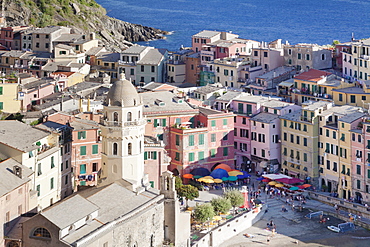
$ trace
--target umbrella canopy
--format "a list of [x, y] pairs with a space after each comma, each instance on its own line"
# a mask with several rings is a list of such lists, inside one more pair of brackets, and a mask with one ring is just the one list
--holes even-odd
[[229, 176], [227, 171], [223, 169], [215, 169], [215, 171], [214, 169], [210, 175], [214, 178], [222, 179], [220, 178], [224, 177], [228, 177]]
[[239, 171], [231, 171], [227, 173], [229, 174], [227, 175], [232, 176], [243, 175], [243, 173]]
[[238, 179], [242, 179], [247, 178], [252, 176], [245, 171], [242, 171], [243, 174], [241, 175], [237, 175]]
[[303, 188], [307, 188], [313, 186], [310, 184], [303, 184], [302, 186]]
[[229, 176], [228, 180], [229, 178], [229, 181], [236, 181], [238, 178], [235, 176]]
[[257, 199], [254, 199], [254, 203], [257, 204], [261, 204], [261, 200]]
[[221, 180], [224, 181], [224, 182], [229, 180], [229, 178], [227, 177], [222, 177]]
[[222, 220], [222, 217], [220, 216], [215, 216], [214, 215], [213, 220]]
[[214, 182], [217, 183], [222, 183], [224, 181], [221, 179], [214, 179]]
[[219, 169], [223, 169], [227, 171], [228, 172], [232, 170], [229, 165], [225, 164], [221, 164], [217, 165], [214, 169], [214, 170]]
[[282, 178], [280, 179], [276, 179], [276, 181], [281, 182], [287, 184], [292, 184], [304, 182], [305, 181], [297, 178], [289, 178], [291, 179], [286, 178]]
[[260, 177], [256, 179], [256, 180], [260, 181], [264, 179], [263, 177]]
[[276, 187], [283, 187], [284, 185], [279, 183], [274, 186]]
[[210, 171], [208, 169], [204, 168], [197, 168], [193, 169], [190, 173], [193, 175], [206, 176], [210, 175]]
[[209, 178], [203, 178], [205, 177], [198, 179], [199, 182], [210, 183], [214, 183], [214, 180]]
[[276, 181], [272, 181], [267, 184], [269, 185], [276, 185], [278, 183]]
[[303, 185], [298, 185], [297, 187], [301, 189], [304, 189]]
[[194, 179], [198, 179], [202, 177], [204, 177], [199, 175], [194, 175], [193, 177]]
[[299, 189], [299, 187], [294, 186], [296, 187], [291, 187], [290, 190], [294, 191]]
[[260, 181], [265, 182], [270, 182], [272, 180], [267, 179], [263, 179]]
[[202, 178], [206, 179], [213, 179], [213, 177], [211, 176], [206, 176]]
[[185, 174], [184, 173], [183, 178], [189, 178], [187, 179], [193, 178], [193, 175], [191, 174]]

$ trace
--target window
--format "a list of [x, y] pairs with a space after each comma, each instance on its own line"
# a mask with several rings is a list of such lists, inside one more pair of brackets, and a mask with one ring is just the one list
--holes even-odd
[[333, 171], [337, 172], [337, 168], [338, 170], [337, 166], [337, 162], [333, 162]]
[[355, 95], [350, 95], [350, 102], [352, 103], [356, 103], [356, 100]]
[[211, 134], [211, 142], [216, 142], [216, 134]]
[[361, 175], [361, 166], [360, 165], [356, 165], [356, 173], [359, 175]]
[[35, 229], [32, 234], [32, 237], [42, 238], [46, 238], [50, 239], [51, 238], [51, 234], [50, 233], [47, 229], [43, 228], [40, 227], [40, 228]]
[[198, 160], [204, 160], [204, 151], [200, 151], [199, 153], [198, 151]]
[[118, 143], [113, 143], [113, 155], [118, 155]]
[[155, 66], [151, 66], [151, 72], [153, 72], [154, 74], [155, 70]]
[[41, 190], [40, 186], [41, 185], [38, 185], [36, 186], [37, 196], [40, 196], [41, 191], [40, 188]]
[[86, 131], [79, 131], [78, 134], [78, 139], [86, 139]]
[[300, 142], [300, 137], [298, 136], [296, 136], [296, 144], [298, 144], [299, 146]]
[[80, 155], [86, 155], [86, 146], [80, 146]]
[[261, 156], [264, 157], [265, 157], [265, 150], [263, 148], [261, 151]]
[[345, 134], [342, 134], [340, 141], [341, 139], [341, 141], [345, 141]]
[[157, 151], [148, 151], [144, 152], [144, 160], [156, 160], [157, 158]]
[[180, 154], [181, 153], [177, 152], [175, 154], [175, 160], [178, 161], [180, 160]]
[[211, 157], [215, 157], [216, 155], [216, 149], [211, 149], [210, 151], [210, 155]]
[[80, 167], [80, 174], [86, 174], [86, 164], [81, 164]]
[[330, 161], [328, 159], [327, 162], [326, 168], [329, 170], [330, 170]]
[[68, 161], [67, 159], [65, 163], [65, 167], [67, 170], [69, 166]]
[[307, 138], [303, 138], [303, 145], [306, 146], [307, 146]]
[[223, 119], [223, 125], [227, 125], [228, 124], [228, 120], [227, 119]]
[[333, 131], [332, 133], [333, 139], [336, 139], [336, 131]]
[[37, 175], [39, 176], [42, 175], [41, 164], [42, 163], [38, 163]]
[[0, 95], [3, 95], [3, 87], [0, 87]]
[[92, 172], [97, 172], [98, 170], [98, 163], [92, 163]]
[[133, 69], [130, 70], [130, 75], [135, 75], [135, 70]]
[[264, 52], [264, 57], [268, 57], [268, 52]]
[[132, 143], [128, 143], [127, 147], [128, 149], [128, 155], [132, 155]]
[[194, 146], [194, 135], [189, 135], [189, 146]]
[[325, 54], [321, 54], [321, 60], [325, 60], [326, 58]]
[[180, 136], [178, 135], [176, 135], [175, 141], [176, 139], [175, 143], [178, 147], [180, 144]]
[[223, 139], [224, 141], [228, 140], [228, 132], [224, 132], [223, 135]]
[[50, 190], [54, 189], [54, 178], [51, 178], [50, 181]]
[[310, 54], [306, 54], [306, 60], [310, 60]]
[[199, 134], [199, 145], [204, 145], [204, 134]]
[[51, 168], [54, 168], [55, 166], [54, 160], [54, 156], [52, 156], [51, 159]]
[[228, 147], [224, 147], [223, 150], [223, 156], [228, 156]]
[[194, 157], [195, 157], [194, 153], [189, 153], [189, 162], [190, 162], [194, 161]]
[[287, 121], [285, 120], [283, 120], [283, 126], [286, 127], [287, 127]]
[[293, 143], [294, 143], [294, 135], [291, 134], [290, 137], [290, 142]]
[[211, 123], [211, 127], [215, 127], [216, 125], [216, 120], [212, 120]]
[[307, 162], [307, 153], [304, 153], [304, 160], [303, 158], [304, 162]]
[[67, 174], [65, 177], [65, 184], [69, 184], [68, 183], [69, 176]]
[[297, 57], [299, 60], [302, 59], [302, 55], [303, 54], [299, 53], [298, 52]]
[[92, 154], [98, 154], [98, 145], [92, 145]]
[[141, 65], [141, 72], [144, 72], [144, 65]]

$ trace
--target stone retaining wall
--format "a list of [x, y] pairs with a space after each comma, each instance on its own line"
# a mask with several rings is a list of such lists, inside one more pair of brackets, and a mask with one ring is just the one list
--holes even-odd
[[255, 223], [261, 219], [264, 214], [266, 209], [267, 209], [267, 205], [262, 205], [264, 206], [260, 208], [256, 214], [252, 211], [246, 212], [234, 218], [227, 221], [221, 225], [213, 229], [208, 233], [198, 240], [191, 245], [194, 247], [215, 247], [222, 246], [222, 244], [229, 239], [242, 232], [250, 227]]

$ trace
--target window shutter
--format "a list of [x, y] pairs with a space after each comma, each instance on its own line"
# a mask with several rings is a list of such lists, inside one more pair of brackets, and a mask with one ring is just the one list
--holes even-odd
[[78, 132], [78, 139], [81, 139], [81, 132]]
[[162, 126], [165, 127], [166, 125], [166, 119], [162, 119]]
[[147, 160], [147, 152], [144, 152], [144, 160]]
[[154, 119], [154, 127], [157, 127], [158, 125], [158, 120], [156, 119]]
[[153, 159], [156, 160], [157, 158], [157, 152], [155, 150], [153, 153]]

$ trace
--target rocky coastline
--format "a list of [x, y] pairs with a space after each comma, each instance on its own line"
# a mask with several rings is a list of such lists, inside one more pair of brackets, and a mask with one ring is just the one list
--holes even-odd
[[[163, 39], [165, 35], [169, 34], [168, 32], [158, 29], [137, 24], [130, 23], [107, 16], [105, 9], [93, 0], [72, 0], [68, 1], [63, 4], [63, 0], [38, 1], [28, 0], [1, 0], [5, 2], [6, 26], [20, 26], [30, 25], [39, 26], [60, 25], [72, 27], [76, 33], [84, 33], [95, 32], [107, 49], [113, 52], [119, 52], [133, 44], [133, 42], [154, 40], [155, 39]], [[45, 2], [43, 6], [40, 2]], [[37, 19], [39, 15], [41, 19]]]

